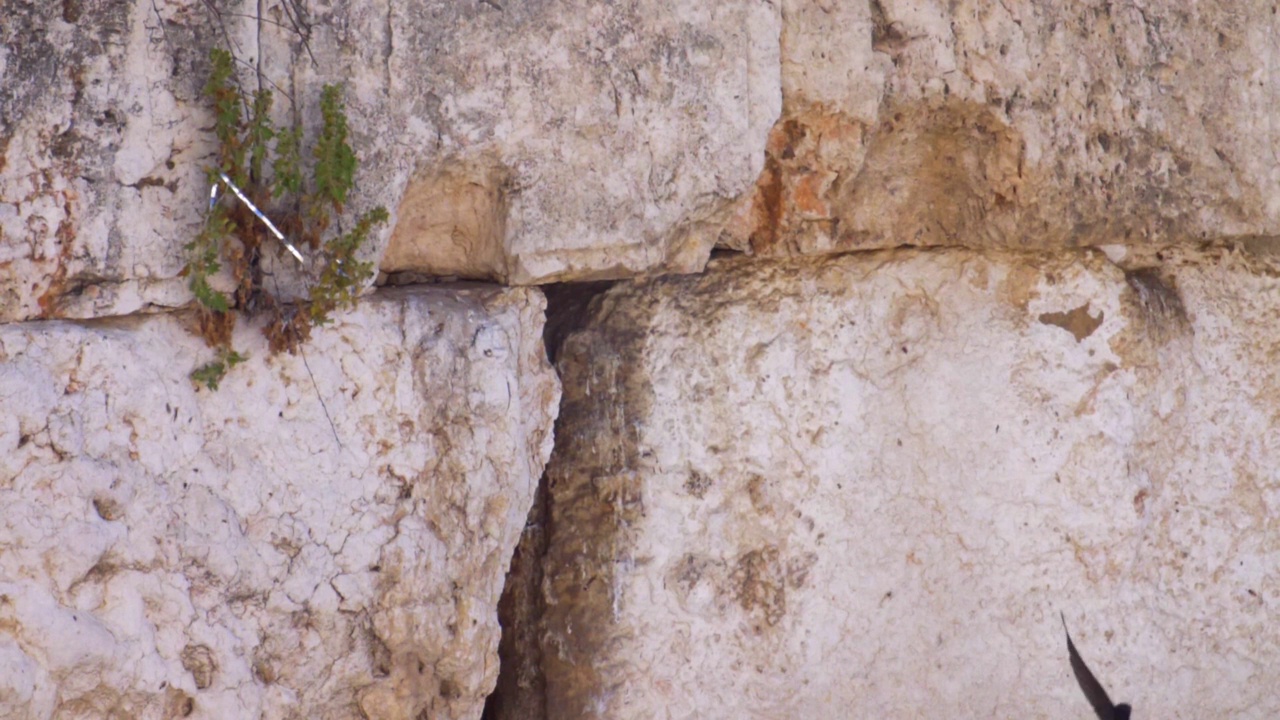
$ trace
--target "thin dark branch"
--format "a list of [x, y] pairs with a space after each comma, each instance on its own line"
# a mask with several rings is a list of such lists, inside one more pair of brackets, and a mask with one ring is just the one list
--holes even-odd
[[[294, 96], [269, 78], [264, 75], [260, 75], [259, 77], [288, 99], [291, 105], [297, 105]], [[232, 58], [238, 63], [248, 68], [256, 70], [256, 67], [252, 64], [237, 57]]]
[[[230, 36], [221, 12], [216, 8], [211, 0], [201, 0], [204, 6], [212, 16], [221, 31], [225, 41], [227, 50], [237, 60], [241, 50]], [[233, 73], [233, 80], [240, 91], [241, 99], [246, 116], [251, 115], [251, 109], [247, 95], [244, 91], [238, 76]]]
[[[329, 424], [339, 450], [343, 448], [340, 438], [321, 392], [310, 367], [303, 343], [299, 342], [297, 348], [303, 360], [304, 366], [310, 378], [318, 400]], [[279, 283], [274, 273], [267, 273], [273, 283], [277, 298], [280, 293]], [[289, 309], [296, 313], [298, 309], [296, 305]]]
[[262, 13], [262, 4], [263, 0], [257, 0], [256, 17], [256, 33], [257, 55], [255, 62], [255, 70], [257, 78], [258, 93], [263, 92], [263, 84], [264, 78], [262, 70], [263, 55], [262, 34], [262, 26], [263, 22]]
[[303, 16], [303, 11], [298, 0], [282, 0], [281, 5], [294, 30], [298, 35], [314, 67], [318, 67], [318, 63], [313, 53], [309, 43], [311, 31], [310, 25], [305, 23]]
[[322, 394], [319, 389], [309, 364], [304, 347], [299, 343], [298, 349], [311, 380], [317, 396], [339, 449], [343, 447], [339, 436]]
[[172, 48], [172, 45], [167, 34], [167, 30], [165, 26], [165, 22], [159, 10], [155, 0], [151, 0], [151, 5], [156, 17], [167, 47]]
[[202, 0], [202, 3], [212, 16], [219, 27], [226, 43], [227, 49], [234, 54], [240, 54], [240, 47], [232, 39], [228, 31], [221, 12], [216, 8], [211, 0]]
[[[284, 29], [290, 29], [290, 27], [280, 22], [267, 17], [257, 18], [264, 23]], [[255, 16], [246, 13], [226, 12], [224, 16], [239, 18], [255, 18]]]

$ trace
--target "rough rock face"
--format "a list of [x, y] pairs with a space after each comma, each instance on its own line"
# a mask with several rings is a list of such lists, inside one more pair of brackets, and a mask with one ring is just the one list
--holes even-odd
[[[424, 254], [416, 266], [395, 268], [432, 271], [439, 263], [467, 276], [477, 273], [515, 283], [628, 276], [649, 271], [696, 271], [702, 267], [734, 199], [749, 190], [761, 170], [763, 143], [780, 110], [778, 12], [768, 3], [752, 0], [722, 2], [633, 0], [605, 4], [560, 0], [538, 3], [399, 2], [390, 21], [395, 30], [387, 63], [392, 97], [400, 99], [409, 139], [452, 159], [444, 171], [425, 163], [405, 193], [405, 202], [441, 196], [448, 201], [425, 205], [428, 218], [454, 205], [455, 188], [493, 200], [476, 203], [506, 223], [504, 232], [471, 231], [472, 223], [464, 221], [397, 239]], [[457, 258], [486, 253], [497, 263]]]
[[[275, 88], [281, 121], [293, 112], [284, 96], [297, 98], [296, 111], [313, 134], [319, 125], [318, 96], [324, 82], [345, 81], [352, 140], [362, 163], [347, 218], [381, 203], [395, 215], [367, 253], [374, 258], [395, 238], [387, 269], [499, 279], [517, 283], [701, 267], [735, 198], [748, 191], [761, 171], [765, 138], [780, 109], [777, 10], [759, 0], [590, 3], [561, 0], [533, 4], [396, 0], [390, 4], [306, 3], [273, 4], [259, 29], [252, 2], [78, 0], [64, 3], [10, 3], [0, 34], [0, 240], [0, 320], [114, 315], [187, 302], [182, 249], [198, 232], [208, 192], [204, 171], [213, 160], [212, 113], [200, 92], [209, 74], [208, 48], [229, 45], [246, 64], [261, 60], [264, 87]], [[258, 84], [246, 66], [239, 79], [251, 90]], [[276, 270], [291, 274], [292, 260]]]
[[1280, 130], [1269, 120], [1280, 95], [1273, 73], [1274, 39], [1280, 24], [1272, 2], [1140, 2], [1004, 3], [985, 0], [876, 0], [843, 3], [783, 0], [782, 73], [784, 113], [769, 139], [766, 167], [755, 192], [721, 242], [771, 255], [916, 244], [1047, 248], [1122, 242], [1159, 244], [1201, 238], [1280, 234], [1280, 173], [1272, 150], [1280, 141]]
[[[363, 162], [348, 217], [381, 203], [394, 213], [366, 253], [388, 271], [494, 279], [519, 284], [700, 270], [713, 243], [772, 255], [908, 245], [1051, 247], [1280, 235], [1279, 173], [1272, 153], [1280, 132], [1269, 120], [1280, 96], [1269, 67], [1280, 20], [1268, 1], [1020, 4], [939, 0], [660, 2], [451, 2], [272, 4], [259, 28], [254, 3], [76, 1], [12, 4], [1, 31], [0, 82], [7, 90], [0, 112], [0, 319], [111, 316], [187, 302], [181, 248], [199, 228], [213, 146], [211, 113], [200, 94], [212, 45], [230, 45], [244, 63], [261, 62], [264, 86], [277, 88], [281, 120], [295, 112], [314, 133], [321, 83], [346, 81], [353, 139]], [[296, 271], [291, 262], [272, 270], [284, 278]], [[256, 87], [255, 73], [244, 66], [241, 81]]]
[[[1067, 666], [1059, 610], [1103, 682], [1149, 717], [1276, 716], [1280, 650], [1274, 627], [1280, 386], [1271, 328], [1280, 326], [1280, 239], [1280, 84], [1272, 80], [1280, 15], [1262, 0], [1018, 3], [977, 0], [388, 0], [384, 3], [221, 0], [9, 0], [0, 14], [0, 324], [0, 403], [0, 717], [475, 718], [496, 677], [498, 586], [510, 562], [501, 694], [485, 707], [486, 720], [594, 717], [1064, 716], [1088, 712]], [[549, 454], [559, 390], [542, 350], [542, 294], [470, 287], [376, 292], [307, 345], [305, 357], [271, 359], [252, 327], [236, 336], [255, 358], [213, 394], [195, 391], [186, 374], [211, 354], [168, 312], [192, 302], [181, 268], [207, 214], [215, 121], [204, 92], [212, 46], [233, 51], [243, 89], [273, 88], [275, 121], [318, 135], [321, 85], [341, 81], [359, 171], [336, 231], [379, 204], [392, 215], [361, 252], [393, 284], [461, 277], [515, 284], [596, 281], [548, 292], [565, 303], [545, 329], [568, 387], [555, 461], [532, 516], [533, 484]], [[287, 299], [307, 290], [320, 268], [268, 255], [247, 262]], [[717, 261], [703, 278], [649, 279], [590, 298], [612, 279], [702, 271], [714, 246], [757, 254], [753, 261]], [[1251, 256], [1204, 250], [1200, 243], [1246, 247]]]
[[714, 260], [706, 275], [620, 286], [597, 300], [590, 325], [568, 339], [557, 361], [566, 390], [549, 472], [551, 510], [543, 648], [549, 717], [1083, 717], [1090, 711], [1071, 674], [1058, 613], [1064, 611], [1080, 650], [1117, 701], [1131, 701], [1143, 718], [1270, 717], [1280, 713], [1280, 641], [1269, 631], [1280, 592], [1275, 537], [1276, 467], [1280, 465], [1280, 371], [1271, 334], [1280, 320], [1280, 281], [1231, 254], [1193, 258], [1165, 252], [1162, 266], [1121, 269], [1095, 253], [1033, 257], [935, 249], [767, 263]]
[[156, 316], [84, 323], [58, 321], [0, 326], [0, 668], [0, 716], [7, 718], [418, 718], [475, 718], [497, 675], [497, 595], [550, 447], [560, 391], [541, 346], [543, 299], [538, 291], [448, 290], [380, 292], [314, 335], [304, 358], [279, 357], [267, 363], [263, 338], [247, 327], [236, 338], [254, 357], [230, 373], [218, 392], [196, 391], [186, 374], [209, 353], [171, 317]]

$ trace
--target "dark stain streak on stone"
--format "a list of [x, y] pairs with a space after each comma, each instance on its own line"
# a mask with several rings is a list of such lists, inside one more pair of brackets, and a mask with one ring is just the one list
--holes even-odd
[[1149, 319], [1163, 325], [1176, 327], [1185, 326], [1188, 322], [1187, 314], [1179, 293], [1175, 286], [1161, 277], [1155, 268], [1144, 268], [1125, 272], [1125, 280], [1136, 295], [1140, 305]]

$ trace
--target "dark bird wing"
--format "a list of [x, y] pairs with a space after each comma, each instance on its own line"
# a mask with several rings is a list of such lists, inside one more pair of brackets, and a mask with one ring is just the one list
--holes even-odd
[[1130, 707], [1124, 704], [1117, 706], [1112, 704], [1105, 690], [1093, 675], [1079, 654], [1071, 639], [1065, 623], [1065, 615], [1061, 616], [1066, 635], [1071, 665], [1074, 674], [1080, 687], [1100, 720], [1128, 720], [1130, 713]]

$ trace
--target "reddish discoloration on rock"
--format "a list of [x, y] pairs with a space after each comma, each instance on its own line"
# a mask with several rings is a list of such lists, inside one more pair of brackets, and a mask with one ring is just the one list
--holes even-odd
[[67, 288], [68, 264], [71, 259], [76, 236], [74, 220], [77, 216], [74, 206], [79, 195], [73, 190], [68, 189], [61, 192], [63, 209], [65, 214], [55, 233], [59, 249], [55, 267], [45, 291], [38, 298], [41, 319], [50, 319], [60, 317], [59, 304]]
[[798, 254], [901, 245], [1008, 244], [1018, 228], [1018, 200], [1023, 168], [1021, 139], [986, 106], [954, 101], [943, 103], [924, 102], [904, 105], [871, 127], [845, 114], [816, 105], [794, 110], [775, 126], [766, 149], [766, 163], [749, 203], [751, 225], [730, 224], [725, 244], [763, 254]]

